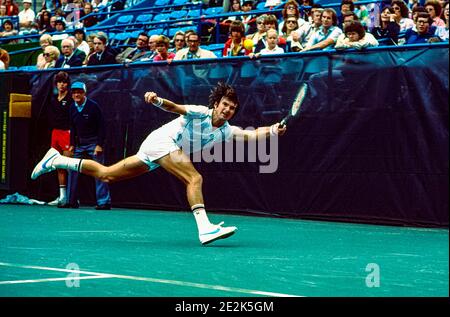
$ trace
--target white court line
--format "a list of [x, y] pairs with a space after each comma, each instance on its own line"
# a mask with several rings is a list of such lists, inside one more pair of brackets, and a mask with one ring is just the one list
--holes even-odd
[[[218, 285], [212, 285], [199, 283], [195, 283], [183, 281], [172, 280], [152, 278], [123, 275], [110, 274], [108, 273], [101, 273], [77, 270], [73, 270], [36, 266], [32, 266], [0, 262], [0, 266], [5, 266], [23, 268], [27, 268], [41, 270], [46, 270], [64, 272], [74, 273], [85, 274], [93, 275], [92, 278], [96, 277], [101, 278], [110, 278], [125, 279], [149, 282], [155, 283], [166, 284], [199, 288], [216, 290], [228, 292], [232, 292], [243, 293], [253, 295], [259, 295], [275, 297], [304, 297], [299, 295], [286, 294], [280, 293], [246, 289], [229, 287]], [[69, 279], [74, 279], [74, 276]], [[50, 280], [49, 278], [44, 281]]]
[[97, 279], [104, 278], [110, 278], [110, 276], [108, 275], [96, 275], [94, 276], [73, 277], [57, 278], [38, 279], [34, 280], [24, 280], [4, 281], [0, 281], [0, 285], [21, 284], [33, 283], [52, 282], [56, 281], [75, 280]]

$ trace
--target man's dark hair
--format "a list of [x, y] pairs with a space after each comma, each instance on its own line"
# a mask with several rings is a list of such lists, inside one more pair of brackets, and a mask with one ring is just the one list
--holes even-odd
[[340, 7], [341, 9], [343, 5], [349, 5], [350, 7], [350, 11], [354, 11], [355, 7], [355, 6], [352, 0], [343, 0], [341, 3]]
[[210, 95], [209, 96], [209, 108], [213, 108], [215, 104], [220, 102], [220, 100], [224, 97], [226, 97], [236, 104], [236, 109], [235, 114], [237, 113], [240, 107], [239, 106], [238, 96], [237, 96], [236, 92], [233, 87], [225, 83], [221, 82], [219, 82], [216, 87], [213, 88]]
[[364, 27], [359, 21], [355, 21], [346, 26], [344, 32], [346, 33], [351, 32], [355, 32], [359, 35], [359, 39], [363, 39], [365, 35], [365, 32]]
[[71, 81], [68, 73], [63, 71], [59, 71], [54, 77], [54, 82], [55, 86], [58, 82], [64, 82], [68, 84], [70, 86]]

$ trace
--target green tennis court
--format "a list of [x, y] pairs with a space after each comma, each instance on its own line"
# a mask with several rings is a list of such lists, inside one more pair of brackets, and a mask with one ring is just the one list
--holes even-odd
[[210, 211], [210, 219], [214, 222], [225, 221], [225, 225], [236, 225], [239, 231], [232, 237], [203, 246], [199, 243], [194, 219], [190, 212], [175, 212], [120, 209], [109, 211], [97, 211], [91, 208], [66, 209], [44, 206], [0, 205], [0, 296], [130, 296], [175, 297], [218, 296], [222, 297], [287, 296], [327, 297], [334, 296], [449, 296], [449, 249], [448, 230], [381, 226], [218, 214]]

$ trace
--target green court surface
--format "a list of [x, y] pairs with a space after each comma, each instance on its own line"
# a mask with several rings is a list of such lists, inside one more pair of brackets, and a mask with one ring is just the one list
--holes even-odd
[[203, 246], [199, 243], [195, 221], [190, 212], [173, 212], [142, 210], [116, 209], [109, 211], [97, 211], [87, 206], [76, 210], [42, 206], [0, 205], [0, 297], [17, 296], [83, 296], [216, 297], [295, 296], [319, 297], [342, 296], [358, 297], [423, 296], [449, 296], [449, 249], [448, 230], [381, 226], [231, 215], [210, 212], [210, 218], [214, 224], [224, 220], [226, 225], [236, 225], [239, 231], [232, 237]]

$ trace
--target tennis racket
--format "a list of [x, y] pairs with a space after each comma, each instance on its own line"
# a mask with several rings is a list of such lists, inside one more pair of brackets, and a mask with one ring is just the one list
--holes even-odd
[[306, 83], [303, 83], [299, 89], [296, 96], [289, 113], [286, 117], [281, 120], [280, 125], [281, 128], [286, 126], [289, 121], [298, 114], [302, 104], [306, 96], [308, 91], [308, 87]]

